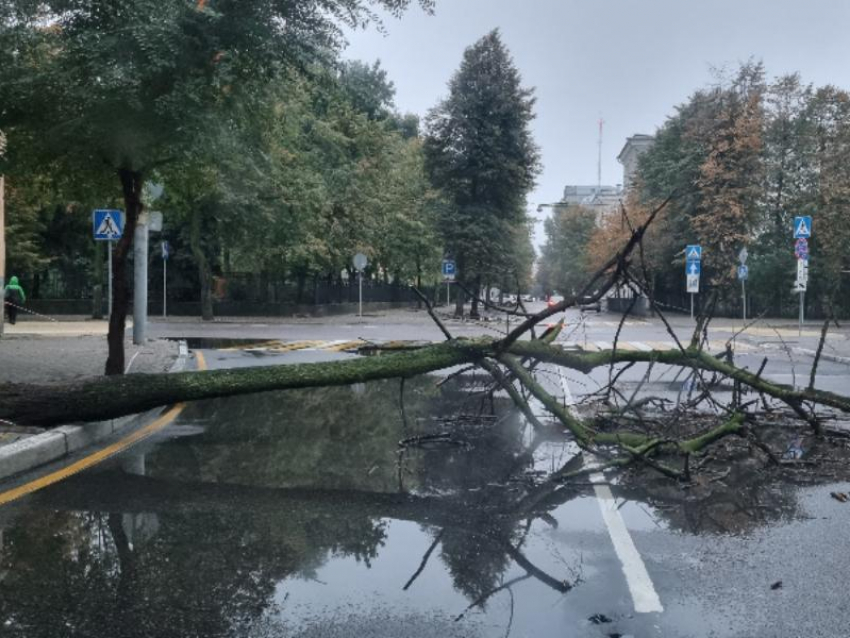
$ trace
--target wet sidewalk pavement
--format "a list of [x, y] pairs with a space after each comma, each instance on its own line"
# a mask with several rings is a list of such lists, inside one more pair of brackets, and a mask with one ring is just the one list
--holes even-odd
[[[107, 322], [103, 321], [24, 321], [13, 326], [6, 324], [4, 334], [0, 341], [0, 384], [9, 382], [18, 383], [56, 384], [102, 376], [108, 350], [106, 338]], [[125, 359], [129, 374], [167, 372], [177, 359], [179, 346], [176, 341], [156, 339], [140, 346], [134, 345], [129, 337], [125, 343]], [[0, 423], [0, 447], [42, 432], [41, 428], [26, 427], [8, 423]]]

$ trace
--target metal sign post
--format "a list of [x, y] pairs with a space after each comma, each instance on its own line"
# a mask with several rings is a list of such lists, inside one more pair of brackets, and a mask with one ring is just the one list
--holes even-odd
[[690, 318], [694, 319], [694, 300], [695, 296], [699, 291], [699, 287], [701, 271], [701, 254], [702, 250], [700, 245], [688, 245], [685, 250], [686, 262], [686, 289], [690, 296]]
[[110, 209], [98, 209], [93, 211], [92, 217], [93, 229], [93, 237], [95, 241], [107, 241], [108, 245], [108, 314], [111, 320], [113, 305], [113, 269], [112, 265], [113, 242], [121, 238], [124, 227], [124, 215], [123, 211]]
[[112, 291], [113, 283], [113, 242], [108, 240], [108, 313], [107, 317], [111, 320], [113, 305], [113, 295]]
[[748, 278], [748, 267], [746, 264], [748, 257], [748, 252], [745, 246], [739, 253], [738, 256], [740, 264], [737, 270], [739, 280], [740, 278], [742, 289], [742, 317], [743, 323], [746, 323], [747, 312], [746, 281]]
[[456, 264], [454, 260], [446, 259], [442, 261], [442, 274], [446, 283], [447, 289], [447, 307], [450, 306], [450, 285], [456, 276]]
[[170, 247], [168, 241], [162, 241], [161, 246], [163, 265], [163, 308], [162, 315], [165, 319], [167, 315], [167, 262], [170, 255]]
[[368, 259], [363, 253], [357, 253], [353, 259], [353, 265], [358, 272], [359, 280], [359, 316], [362, 320], [363, 315], [362, 310], [363, 303], [362, 296], [362, 275], [364, 270], [368, 264]]
[[805, 316], [805, 293], [807, 289], [809, 252], [808, 239], [811, 238], [813, 229], [811, 216], [798, 216], [794, 218], [793, 233], [795, 240], [795, 255], [797, 258], [797, 277], [795, 283], [795, 290], [800, 294], [799, 325], [798, 333], [801, 337]]

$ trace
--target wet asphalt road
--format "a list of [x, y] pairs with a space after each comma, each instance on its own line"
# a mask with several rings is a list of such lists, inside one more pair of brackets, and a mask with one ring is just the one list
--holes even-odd
[[[297, 393], [277, 393], [195, 404], [159, 435], [104, 464], [0, 510], [0, 636], [38, 636], [706, 636], [849, 636], [850, 620], [845, 583], [850, 567], [846, 540], [850, 506], [829, 497], [830, 491], [850, 491], [850, 482], [803, 486], [755, 474], [737, 485], [719, 479], [695, 494], [663, 482], [635, 489], [613, 486], [615, 502], [664, 611], [639, 614], [592, 485], [553, 494], [549, 509], [524, 518], [514, 515], [522, 475], [558, 467], [571, 456], [567, 445], [547, 442], [528, 459], [518, 417], [504, 415], [484, 430], [447, 418], [470, 410], [468, 392], [437, 393], [428, 379], [407, 385], [405, 418], [399, 414], [397, 382]], [[275, 355], [205, 350], [209, 368], [336, 359], [352, 356], [312, 349]], [[397, 441], [405, 436], [446, 429], [451, 422], [464, 433], [463, 443], [412, 452], [397, 472]], [[824, 388], [846, 389], [846, 367], [831, 363], [822, 368]], [[655, 389], [672, 397], [682, 380], [659, 368]], [[806, 374], [804, 361], [793, 371], [780, 360], [765, 370], [774, 379]], [[594, 387], [594, 379], [567, 378], [574, 400]], [[639, 383], [644, 372], [637, 368], [624, 378], [625, 385]], [[742, 354], [758, 366], [761, 353]], [[399, 480], [412, 497], [398, 497]]]

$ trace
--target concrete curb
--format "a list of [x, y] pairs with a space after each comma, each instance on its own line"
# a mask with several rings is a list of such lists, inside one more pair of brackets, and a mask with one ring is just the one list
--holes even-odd
[[[127, 416], [106, 421], [89, 423], [84, 425], [71, 425], [61, 426], [0, 448], [0, 480], [10, 477], [64, 457], [76, 451], [91, 445], [118, 431], [140, 427], [152, 421], [162, 413], [165, 408], [159, 408], [140, 414]], [[180, 341], [178, 355], [169, 372], [179, 372], [185, 368], [188, 357], [188, 348], [185, 341]]]
[[[821, 359], [847, 365], [850, 365], [850, 357], [846, 357], [823, 352], [821, 354]], [[816, 355], [816, 351], [809, 349], [797, 347], [793, 347], [792, 352], [814, 358]]]

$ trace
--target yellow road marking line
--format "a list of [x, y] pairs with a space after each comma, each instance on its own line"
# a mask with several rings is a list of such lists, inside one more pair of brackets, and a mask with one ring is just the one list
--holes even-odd
[[[7, 504], [29, 494], [49, 486], [102, 462], [107, 459], [123, 451], [173, 422], [186, 407], [186, 403], [178, 403], [153, 422], [122, 439], [106, 447], [63, 468], [0, 494], [0, 506]], [[201, 352], [195, 352], [198, 370], [207, 370], [204, 356]]]
[[347, 341], [342, 343], [334, 343], [328, 346], [321, 347], [320, 349], [327, 351], [340, 352], [356, 348], [366, 344], [365, 342], [359, 341]]

